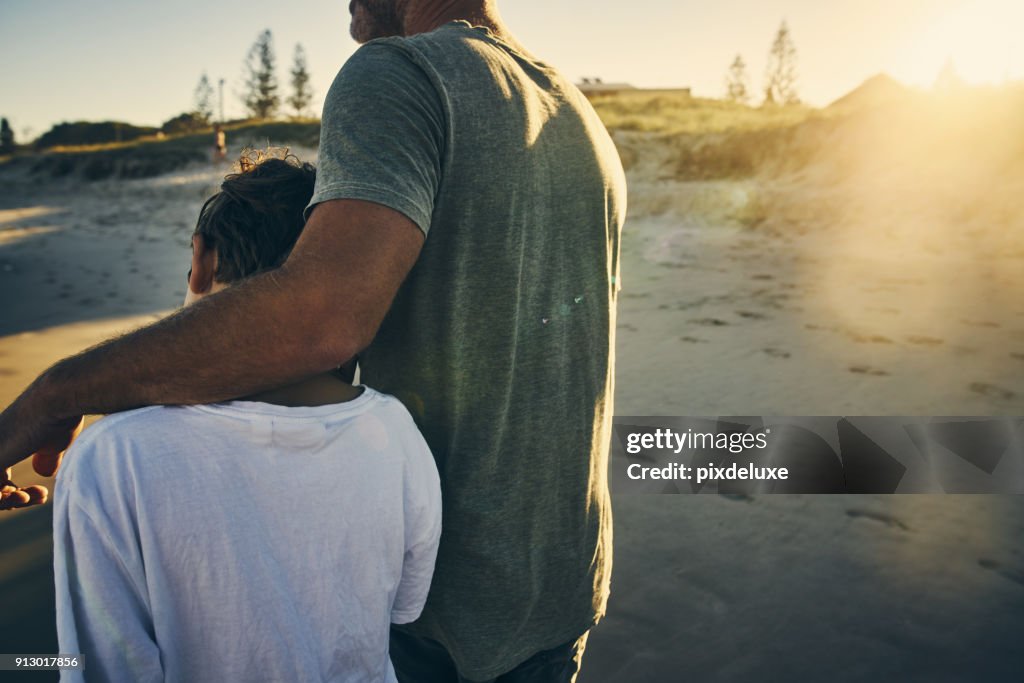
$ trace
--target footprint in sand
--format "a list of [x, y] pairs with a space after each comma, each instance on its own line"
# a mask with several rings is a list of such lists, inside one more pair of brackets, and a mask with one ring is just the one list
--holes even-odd
[[867, 343], [890, 344], [894, 342], [884, 335], [874, 334], [863, 334], [855, 332], [848, 332], [848, 335], [855, 341], [859, 343]]
[[907, 337], [906, 336], [906, 341], [912, 344], [927, 346], [937, 346], [945, 343], [943, 339], [919, 335], [912, 335]]
[[970, 390], [976, 393], [992, 398], [1007, 400], [1014, 398], [1017, 394], [1010, 390], [998, 386], [983, 382], [974, 382], [969, 385]]
[[632, 331], [638, 331], [636, 327], [630, 324], [619, 324], [617, 325], [618, 329], [622, 329]]
[[878, 522], [886, 525], [886, 526], [904, 531], [910, 531], [910, 527], [906, 524], [897, 518], [886, 514], [873, 511], [853, 508], [855, 509], [846, 509], [847, 516], [856, 519], [863, 519]]
[[731, 501], [738, 502], [743, 502], [750, 503], [754, 502], [754, 498], [748, 494], [736, 493], [719, 493], [721, 497]]
[[682, 341], [689, 343], [709, 343], [708, 341], [698, 338], [690, 336], [682, 336], [678, 338]]
[[1024, 353], [1012, 352], [1010, 354], [1011, 358], [1013, 358], [1017, 360], [1024, 361]]
[[762, 349], [763, 352], [772, 357], [785, 359], [791, 357], [791, 353], [787, 351], [780, 349], [772, 347]]
[[752, 319], [767, 319], [770, 317], [765, 314], [757, 312], [751, 311], [736, 311], [736, 314], [743, 318]]
[[998, 328], [1002, 326], [999, 323], [990, 321], [976, 321], [961, 319], [960, 323], [961, 322], [968, 325], [976, 327]]
[[755, 274], [751, 276], [751, 279], [760, 280], [771, 280], [775, 278], [770, 274], [765, 274]]
[[1024, 587], [1024, 571], [1017, 570], [1003, 566], [1002, 564], [994, 560], [986, 558], [979, 558], [978, 565], [985, 569], [992, 571], [1003, 577]]
[[704, 326], [726, 326], [730, 324], [728, 322], [717, 318], [709, 317], [708, 318], [694, 319], [687, 320], [688, 322]]
[[7, 377], [13, 376], [17, 373], [14, 370], [7, 368], [0, 368], [0, 376]]
[[887, 376], [890, 374], [888, 371], [865, 365], [855, 365], [848, 368], [850, 372], [858, 374], [863, 374], [871, 376]]

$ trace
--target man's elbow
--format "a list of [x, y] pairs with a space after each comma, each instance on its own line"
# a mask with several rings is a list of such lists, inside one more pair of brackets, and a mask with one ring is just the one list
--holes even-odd
[[325, 297], [315, 297], [305, 309], [300, 327], [305, 330], [304, 344], [317, 366], [323, 369], [333, 368], [341, 365], [353, 358], [370, 344], [380, 323], [379, 319], [367, 312], [352, 308], [343, 303], [345, 298]]
[[372, 336], [367, 336], [358, 321], [351, 316], [345, 315], [327, 315], [319, 318], [317, 325], [305, 326], [311, 335], [306, 340], [308, 352], [312, 354], [318, 367], [325, 369], [340, 366], [354, 357], [372, 341]]

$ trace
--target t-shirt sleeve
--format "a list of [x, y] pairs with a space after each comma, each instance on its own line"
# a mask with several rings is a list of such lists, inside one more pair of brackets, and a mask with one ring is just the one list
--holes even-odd
[[435, 565], [441, 530], [441, 494], [438, 472], [429, 449], [410, 418], [406, 415], [409, 430], [413, 433], [411, 453], [407, 460], [404, 493], [405, 552], [401, 578], [392, 608], [391, 621], [396, 624], [409, 623], [418, 618], [425, 605]]
[[[164, 676], [146, 597], [145, 579], [140, 550], [134, 534], [124, 527], [125, 516], [105, 509], [99, 494], [105, 493], [108, 501], [113, 501], [119, 492], [101, 489], [89, 471], [102, 465], [94, 456], [94, 442], [76, 444], [67, 455], [54, 495], [54, 561], [58, 635], [60, 652], [83, 654], [85, 671], [65, 671], [61, 681], [76, 681], [87, 675], [89, 681], [162, 681]], [[124, 513], [123, 506], [115, 504]]]
[[345, 64], [335, 79], [326, 97], [322, 118], [317, 178], [314, 194], [306, 210], [306, 216], [317, 203], [337, 199], [357, 199], [381, 204], [404, 214], [426, 234], [429, 230], [435, 200], [441, 177], [446, 134], [444, 109], [437, 89], [422, 67], [407, 50], [385, 41], [370, 43], [359, 49]]

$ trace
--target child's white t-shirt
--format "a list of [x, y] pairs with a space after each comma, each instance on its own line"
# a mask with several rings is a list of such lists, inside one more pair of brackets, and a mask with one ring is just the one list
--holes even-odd
[[[54, 494], [54, 533], [58, 631], [61, 653], [83, 654], [86, 678], [98, 681], [396, 681], [388, 655], [389, 625], [417, 619], [426, 600], [440, 536], [441, 506], [438, 473], [430, 451], [407, 411], [396, 398], [368, 389], [348, 403], [309, 408], [292, 408], [245, 401], [190, 407], [152, 407], [108, 417], [89, 428], [66, 455]], [[65, 672], [63, 680], [80, 680], [81, 672]]]

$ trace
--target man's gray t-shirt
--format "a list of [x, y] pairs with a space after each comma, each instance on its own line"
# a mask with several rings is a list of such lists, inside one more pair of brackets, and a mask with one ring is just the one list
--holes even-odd
[[360, 357], [362, 382], [402, 399], [423, 432], [439, 467], [443, 494], [443, 530], [434, 578], [423, 616], [408, 629], [444, 644], [466, 678], [490, 678], [505, 672], [533, 654], [578, 637], [604, 613], [611, 569], [611, 515], [607, 481], [614, 371], [613, 356], [620, 228], [625, 214], [625, 182], [619, 158], [605, 129], [581, 93], [554, 69], [498, 40], [487, 30], [456, 21], [430, 33], [371, 41], [355, 53], [337, 76], [324, 106], [317, 184], [310, 206], [333, 199], [361, 199], [385, 205], [411, 218], [427, 236], [421, 252], [370, 347]]

